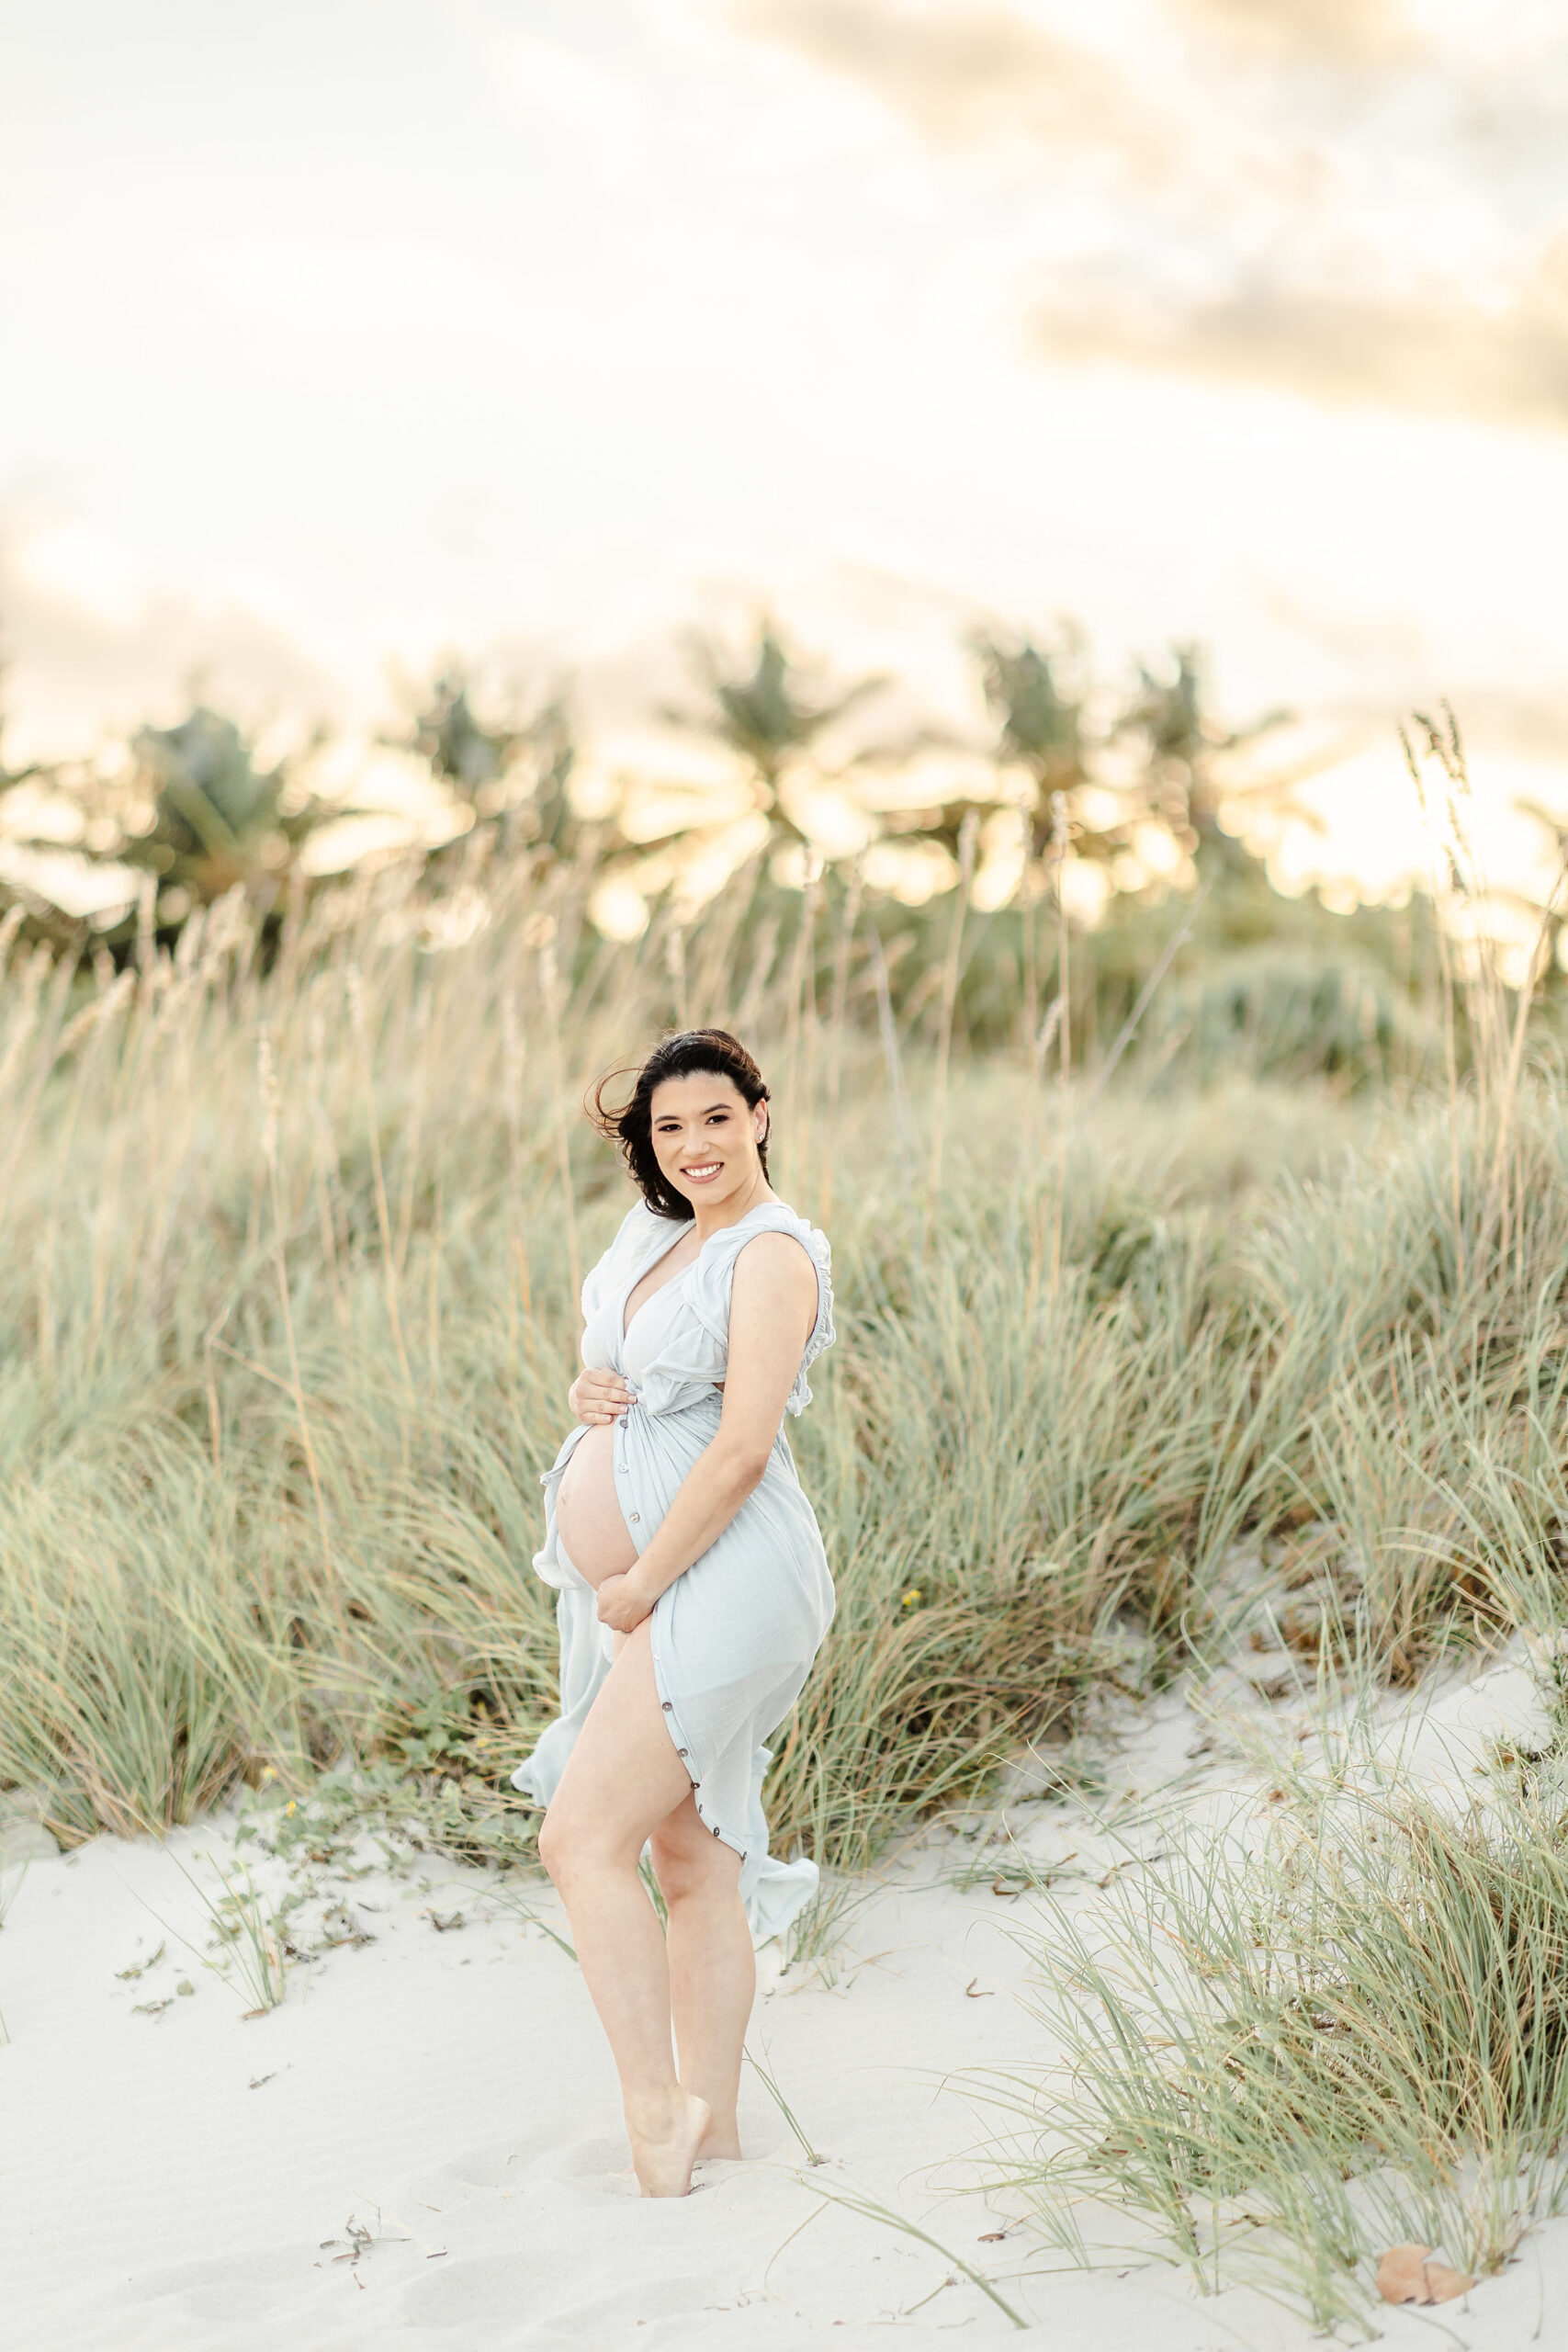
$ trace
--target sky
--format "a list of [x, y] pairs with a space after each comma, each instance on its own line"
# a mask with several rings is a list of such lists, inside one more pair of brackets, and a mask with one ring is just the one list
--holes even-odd
[[374, 725], [448, 648], [526, 681], [572, 674], [590, 726], [625, 735], [680, 681], [682, 629], [739, 629], [765, 605], [840, 672], [893, 671], [900, 712], [980, 727], [961, 640], [976, 622], [1044, 631], [1075, 616], [1108, 676], [1179, 639], [1202, 642], [1227, 718], [1290, 705], [1343, 756], [1336, 853], [1381, 874], [1408, 822], [1393, 727], [1409, 704], [1454, 701], [1494, 800], [1523, 788], [1568, 805], [1568, 18], [1549, 0], [0, 0], [0, 613], [10, 755], [84, 751], [114, 729], [175, 717], [194, 686], [258, 725]]

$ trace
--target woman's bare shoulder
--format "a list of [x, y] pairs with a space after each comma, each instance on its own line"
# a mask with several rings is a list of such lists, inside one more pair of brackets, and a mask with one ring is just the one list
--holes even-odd
[[801, 1238], [777, 1229], [760, 1232], [746, 1242], [737, 1255], [734, 1274], [737, 1297], [763, 1294], [816, 1297], [818, 1277], [814, 1261]]

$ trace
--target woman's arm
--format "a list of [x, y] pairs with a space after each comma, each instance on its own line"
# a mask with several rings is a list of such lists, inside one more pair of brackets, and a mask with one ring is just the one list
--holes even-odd
[[815, 1268], [802, 1246], [784, 1233], [761, 1234], [740, 1250], [734, 1268], [727, 1372], [719, 1430], [689, 1472], [662, 1522], [635, 1566], [626, 1576], [608, 1578], [598, 1588], [598, 1618], [619, 1632], [630, 1632], [651, 1611], [658, 1598], [718, 1538], [762, 1478], [817, 1313], [818, 1287]]

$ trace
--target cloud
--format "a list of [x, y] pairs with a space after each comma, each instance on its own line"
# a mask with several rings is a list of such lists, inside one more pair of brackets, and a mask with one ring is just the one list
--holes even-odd
[[317, 662], [267, 620], [232, 602], [206, 602], [150, 580], [116, 542], [72, 516], [40, 513], [20, 500], [0, 504], [0, 616], [6, 661], [5, 750], [7, 763], [87, 756], [105, 736], [125, 733], [141, 722], [170, 723], [199, 695], [220, 703], [248, 724], [266, 723], [279, 710], [308, 718], [331, 713], [344, 697]]
[[1171, 0], [1171, 16], [1198, 32], [1217, 36], [1236, 50], [1292, 62], [1313, 62], [1335, 66], [1401, 63], [1419, 54], [1424, 45], [1399, 0]]
[[586, 155], [600, 177], [623, 186], [647, 171], [652, 119], [644, 96], [633, 81], [612, 72], [579, 50], [535, 35], [513, 34], [497, 42], [495, 53], [502, 85], [514, 110], [533, 126], [546, 124], [570, 141], [579, 153]]
[[[1562, 238], [1568, 39], [1505, 1], [1483, 49], [1464, 24], [1395, 0], [1100, 0], [1092, 18], [1052, 0], [736, 0], [742, 27], [874, 92], [923, 134], [935, 158], [957, 144], [1008, 156], [998, 192], [1013, 234], [1036, 245], [1015, 282], [1036, 353], [1060, 364], [1108, 359], [1166, 377], [1294, 390], [1317, 401], [1538, 425], [1568, 426], [1568, 238]], [[1019, 209], [1020, 158], [1038, 200]], [[1094, 47], [1063, 28], [1091, 24]]]
[[1568, 425], [1568, 238], [1552, 247], [1512, 300], [1491, 309], [1443, 288], [1382, 296], [1328, 285], [1306, 286], [1254, 272], [1214, 299], [1185, 303], [1156, 288], [1131, 292], [1094, 282], [1089, 272], [1059, 282], [1035, 312], [1035, 330], [1040, 351], [1058, 361], [1111, 360], [1171, 375], [1292, 390], [1330, 405], [1373, 405], [1521, 424]]
[[1167, 163], [1173, 145], [1169, 125], [1110, 59], [1067, 40], [1015, 10], [998, 7], [956, 7], [934, 0], [739, 0], [731, 14], [741, 29], [793, 49], [807, 60], [873, 92], [936, 143], [950, 145], [1010, 136], [1039, 141], [1060, 152], [1114, 154], [1146, 177]]

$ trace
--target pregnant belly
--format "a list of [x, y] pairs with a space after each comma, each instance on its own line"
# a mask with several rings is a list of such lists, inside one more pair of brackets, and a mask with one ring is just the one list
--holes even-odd
[[608, 1577], [627, 1572], [638, 1555], [626, 1521], [616, 1490], [614, 1460], [615, 1430], [609, 1424], [591, 1427], [576, 1446], [556, 1498], [557, 1528], [570, 1557], [586, 1581], [595, 1588]]

